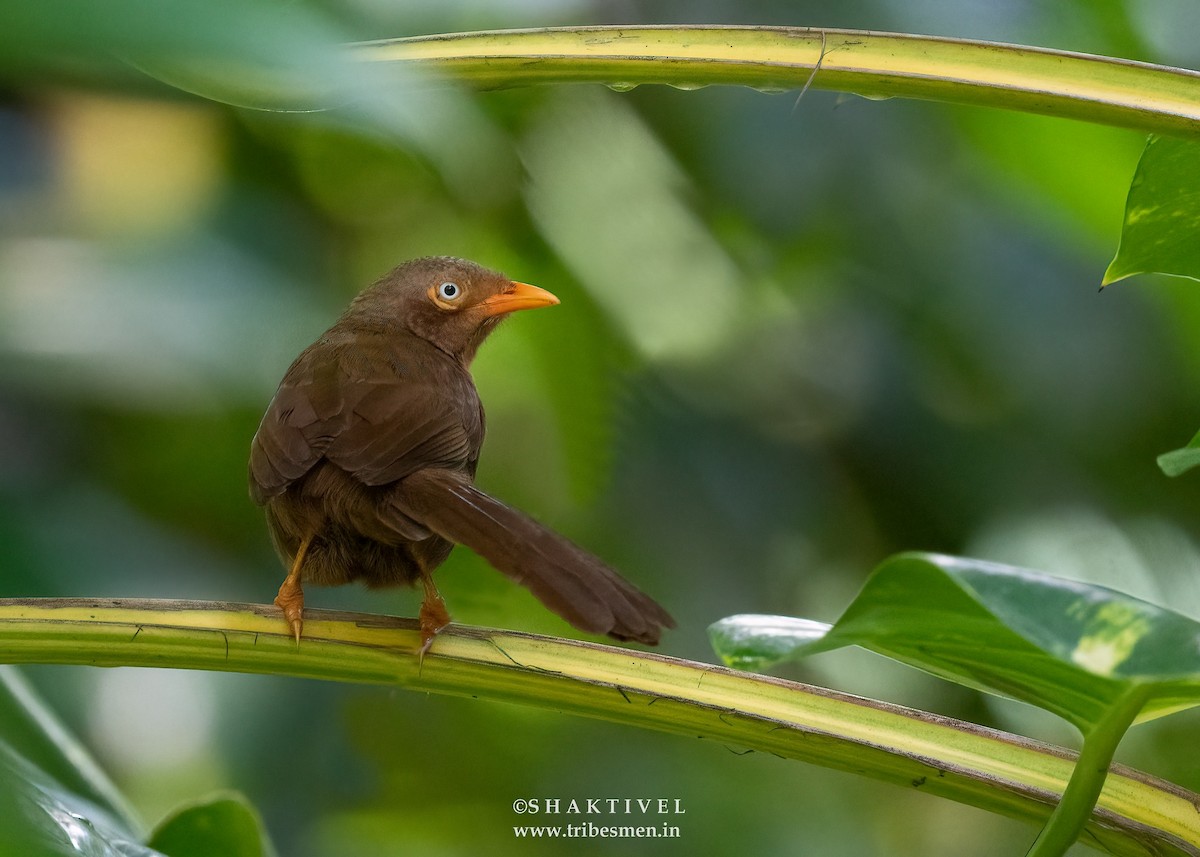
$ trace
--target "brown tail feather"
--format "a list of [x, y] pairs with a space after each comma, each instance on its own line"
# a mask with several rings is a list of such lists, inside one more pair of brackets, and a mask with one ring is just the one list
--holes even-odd
[[469, 547], [510, 578], [528, 588], [544, 605], [581, 630], [654, 645], [659, 641], [662, 627], [675, 627], [674, 619], [658, 604], [601, 561], [525, 515], [475, 488], [463, 473], [431, 469], [413, 473], [399, 483], [393, 499], [398, 511], [447, 539]]

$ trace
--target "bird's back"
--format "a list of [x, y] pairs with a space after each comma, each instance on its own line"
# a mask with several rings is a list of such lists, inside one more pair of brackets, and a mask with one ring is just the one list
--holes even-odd
[[[386, 501], [390, 487], [413, 472], [430, 467], [474, 474], [484, 433], [483, 410], [468, 371], [456, 360], [424, 340], [406, 332], [351, 328], [338, 324], [304, 351], [288, 369], [252, 442], [249, 472], [252, 497], [266, 508], [273, 541], [284, 559], [290, 562], [303, 538], [313, 537], [310, 580], [333, 583], [364, 576], [368, 583], [396, 583], [411, 579], [410, 558], [412, 544], [432, 537], [428, 530], [390, 509]], [[432, 545], [421, 549], [445, 556], [450, 546]]]

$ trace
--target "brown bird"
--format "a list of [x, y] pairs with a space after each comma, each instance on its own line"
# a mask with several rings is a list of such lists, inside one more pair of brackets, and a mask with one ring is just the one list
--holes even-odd
[[369, 587], [422, 583], [425, 595], [419, 612], [423, 654], [450, 618], [431, 576], [457, 543], [470, 547], [579, 630], [650, 644], [658, 643], [662, 627], [675, 627], [669, 613], [604, 563], [517, 510], [475, 488], [473, 482], [485, 430], [484, 412], [468, 368], [483, 340], [510, 312], [558, 304], [555, 295], [460, 259], [432, 256], [404, 263], [358, 295], [338, 321], [294, 361], [279, 386], [253, 439], [249, 467], [251, 497], [264, 507], [273, 544], [289, 571], [275, 599], [299, 642], [303, 619], [303, 582], [334, 586], [360, 579]]

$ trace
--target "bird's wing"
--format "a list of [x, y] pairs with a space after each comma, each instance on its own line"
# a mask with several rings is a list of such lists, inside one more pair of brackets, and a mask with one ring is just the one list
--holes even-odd
[[427, 355], [400, 356], [393, 343], [351, 343], [329, 338], [317, 342], [298, 357], [283, 379], [252, 442], [249, 471], [252, 497], [260, 504], [281, 493], [324, 458], [367, 485], [387, 484], [427, 466], [459, 468], [473, 464], [482, 441], [482, 418], [474, 388], [467, 374], [441, 365], [430, 371]]

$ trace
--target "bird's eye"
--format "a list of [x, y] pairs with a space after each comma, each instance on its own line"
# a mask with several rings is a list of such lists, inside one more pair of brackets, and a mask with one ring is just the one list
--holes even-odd
[[436, 290], [437, 296], [444, 301], [452, 302], [458, 299], [462, 293], [461, 287], [452, 282], [443, 282]]

